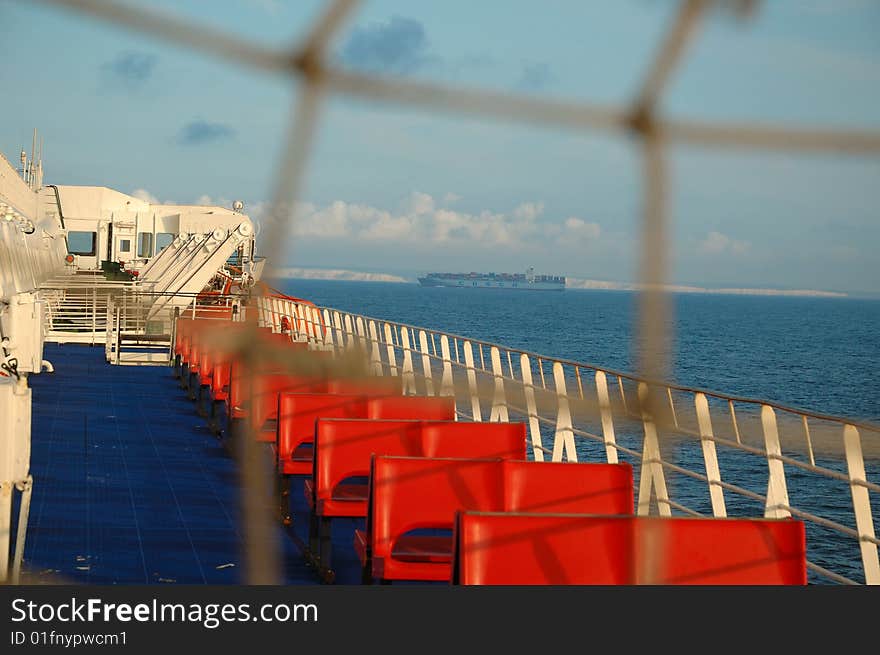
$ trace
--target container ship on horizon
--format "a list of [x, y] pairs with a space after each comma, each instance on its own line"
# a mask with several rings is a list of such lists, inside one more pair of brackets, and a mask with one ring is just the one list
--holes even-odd
[[422, 287], [487, 288], [495, 289], [499, 288], [525, 290], [550, 290], [561, 291], [565, 289], [566, 281], [565, 276], [536, 275], [531, 267], [524, 273], [480, 273], [476, 272], [464, 273], [430, 273], [417, 279]]

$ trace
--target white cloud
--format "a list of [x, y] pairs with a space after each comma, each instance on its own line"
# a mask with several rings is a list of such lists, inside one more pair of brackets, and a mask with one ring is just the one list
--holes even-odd
[[706, 237], [698, 243], [698, 248], [699, 252], [708, 255], [728, 254], [739, 255], [744, 255], [751, 248], [751, 243], [747, 241], [742, 241], [734, 239], [726, 235], [716, 231], [708, 232]]
[[133, 191], [130, 195], [134, 197], [150, 204], [161, 204], [158, 198], [146, 190], [141, 188], [140, 188]]
[[524, 220], [533, 220], [540, 216], [543, 213], [544, 207], [543, 203], [527, 202], [519, 205], [514, 211], [514, 217]]
[[[213, 197], [204, 193], [195, 200], [195, 204], [203, 206], [213, 206], [227, 208], [232, 208], [232, 200], [222, 197]], [[247, 213], [247, 207], [244, 212]]]
[[587, 241], [592, 241], [598, 239], [601, 234], [601, 228], [599, 224], [586, 222], [582, 219], [575, 217], [568, 217], [564, 223], [564, 230], [562, 238], [568, 241], [573, 239], [580, 242]]
[[457, 202], [463, 198], [459, 195], [452, 192], [447, 192], [444, 196], [443, 200], [444, 204], [448, 205], [453, 204]]
[[409, 206], [411, 211], [416, 214], [426, 214], [431, 212], [434, 210], [435, 204], [433, 199], [430, 195], [421, 192], [415, 191], [410, 196]]
[[[544, 205], [538, 202], [525, 202], [509, 213], [501, 213], [484, 210], [478, 213], [469, 213], [438, 206], [433, 197], [425, 193], [415, 192], [406, 200], [403, 211], [396, 213], [367, 205], [337, 201], [323, 207], [308, 203], [298, 205], [292, 231], [293, 236], [304, 239], [343, 240], [381, 244], [441, 245], [495, 247], [501, 246], [514, 250], [524, 250], [544, 246], [581, 247], [588, 241], [594, 241], [601, 236], [601, 226], [573, 216], [561, 222], [542, 217]], [[271, 220], [252, 211], [250, 215], [260, 220], [266, 228]]]

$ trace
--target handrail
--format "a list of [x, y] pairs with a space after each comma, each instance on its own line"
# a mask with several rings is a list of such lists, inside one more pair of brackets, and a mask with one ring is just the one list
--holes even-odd
[[[691, 393], [700, 393], [714, 398], [742, 403], [766, 405], [778, 410], [803, 415], [820, 420], [826, 420], [851, 425], [875, 432], [880, 432], [880, 424], [860, 419], [856, 420], [842, 416], [822, 413], [809, 409], [795, 407], [776, 401], [745, 396], [728, 395], [714, 390], [644, 377], [594, 364], [546, 355], [489, 341], [485, 341], [449, 332], [358, 314], [363, 320], [375, 321], [418, 331], [424, 331], [486, 347], [495, 347], [509, 352], [528, 356], [550, 362], [558, 362], [562, 364], [601, 372], [635, 382]], [[313, 305], [320, 310], [346, 312], [325, 306]]]

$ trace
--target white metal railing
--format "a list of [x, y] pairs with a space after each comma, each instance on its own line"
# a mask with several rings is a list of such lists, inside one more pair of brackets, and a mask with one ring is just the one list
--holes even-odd
[[[104, 345], [107, 361], [120, 364], [119, 345], [124, 337], [143, 336], [142, 342], [150, 341], [160, 349], [165, 346], [167, 362], [170, 346], [174, 315], [198, 314], [203, 315], [220, 306], [226, 308], [239, 300], [232, 295], [211, 301], [221, 303], [207, 306], [197, 293], [155, 293], [152, 283], [107, 280], [99, 275], [70, 275], [49, 280], [40, 287], [40, 296], [45, 302], [44, 340], [49, 342], [99, 344]], [[169, 303], [167, 299], [173, 296], [175, 303]]]
[[648, 379], [590, 364], [565, 360], [429, 329], [359, 315], [275, 296], [260, 296], [255, 300], [259, 324], [277, 331], [289, 326], [295, 338], [308, 340], [316, 346], [338, 350], [361, 349], [375, 373], [400, 377], [403, 393], [454, 396], [459, 417], [479, 421], [521, 420], [527, 422], [531, 455], [535, 460], [572, 461], [595, 458], [610, 462], [627, 461], [633, 464], [637, 482], [637, 514], [794, 517], [806, 522], [810, 570], [817, 579], [845, 583], [880, 584], [880, 565], [874, 523], [880, 485], [867, 479], [865, 454], [874, 477], [880, 468], [880, 426], [786, 406], [772, 401], [740, 397]]
[[41, 285], [40, 296], [45, 302], [45, 328], [44, 339], [49, 342], [72, 343], [104, 344], [107, 330], [108, 308], [112, 299], [134, 289], [137, 283], [122, 281], [111, 281], [96, 275], [73, 275], [60, 278], [54, 278]]
[[[105, 345], [105, 355], [108, 362], [115, 364], [166, 364], [170, 362], [176, 327], [176, 317], [189, 317], [229, 319], [231, 307], [239, 302], [238, 297], [228, 295], [212, 299], [212, 304], [198, 294], [163, 294], [141, 291], [136, 289], [127, 291], [109, 301], [107, 309]], [[167, 302], [170, 295], [174, 297], [174, 302]]]

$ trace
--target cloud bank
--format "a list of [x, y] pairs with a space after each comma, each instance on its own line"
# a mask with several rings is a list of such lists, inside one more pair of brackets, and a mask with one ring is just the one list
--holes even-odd
[[[508, 212], [481, 211], [477, 213], [453, 210], [436, 201], [432, 195], [413, 191], [400, 210], [395, 212], [363, 204], [338, 201], [322, 206], [305, 202], [298, 206], [290, 236], [298, 240], [335, 240], [361, 243], [422, 245], [455, 247], [460, 246], [500, 247], [516, 251], [526, 251], [536, 248], [581, 248], [602, 238], [601, 225], [574, 216], [558, 219], [544, 216], [544, 204], [536, 202], [524, 202]], [[263, 207], [253, 206], [250, 215], [264, 225], [260, 232], [265, 234], [265, 227], [271, 222]]]
[[707, 234], [707, 236], [698, 243], [698, 248], [699, 252], [705, 255], [719, 255], [723, 254], [742, 255], [746, 254], [751, 247], [751, 243], [747, 241], [736, 240], [726, 235], [716, 231], [712, 231]]

